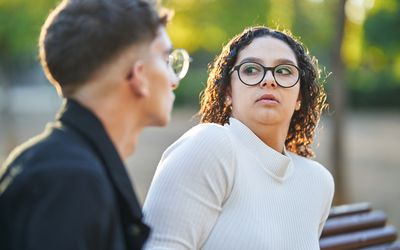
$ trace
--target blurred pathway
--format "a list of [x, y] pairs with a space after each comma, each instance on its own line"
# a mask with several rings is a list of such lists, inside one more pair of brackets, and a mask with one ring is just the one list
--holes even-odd
[[[350, 113], [346, 121], [346, 142], [345, 149], [347, 153], [347, 189], [352, 202], [370, 201], [375, 208], [384, 210], [393, 224], [400, 228], [400, 113], [387, 113], [375, 112], [373, 113]], [[196, 124], [196, 120], [191, 119], [195, 111], [190, 109], [178, 109], [173, 114], [171, 123], [165, 128], [151, 128], [145, 129], [139, 140], [138, 146], [134, 155], [127, 162], [129, 172], [133, 179], [136, 190], [141, 202], [143, 202], [156, 167], [162, 153], [170, 144], [191, 127]], [[45, 113], [25, 114], [17, 115], [12, 119], [15, 123], [12, 127], [16, 133], [15, 141], [19, 143], [41, 131], [46, 122], [52, 119], [52, 114]], [[329, 156], [331, 133], [331, 124], [330, 119], [325, 117], [322, 121], [316, 141], [320, 146], [316, 148], [317, 154], [317, 159], [329, 169], [331, 168]], [[7, 137], [6, 124], [7, 118], [0, 117], [0, 162], [2, 162], [8, 150], [5, 141]]]

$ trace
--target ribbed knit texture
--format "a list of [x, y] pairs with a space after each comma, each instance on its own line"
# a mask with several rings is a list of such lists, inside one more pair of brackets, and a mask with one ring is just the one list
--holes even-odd
[[152, 227], [152, 233], [145, 249], [190, 249], [239, 250], [250, 249], [293, 250], [302, 249], [306, 250], [319, 249], [319, 236], [328, 215], [334, 192], [333, 176], [322, 166], [316, 162], [285, 151], [283, 155], [265, 144], [250, 130], [238, 120], [231, 118], [230, 123], [223, 126], [212, 124], [203, 124], [195, 126], [169, 147], [163, 155], [156, 172], [144, 205], [144, 220]]

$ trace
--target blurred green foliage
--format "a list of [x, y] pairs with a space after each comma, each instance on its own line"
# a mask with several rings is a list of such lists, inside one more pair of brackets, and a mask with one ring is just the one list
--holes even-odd
[[[338, 2], [333, 0], [170, 0], [164, 0], [163, 5], [174, 10], [175, 15], [168, 29], [175, 47], [184, 47], [190, 51], [194, 60], [188, 75], [182, 82], [177, 91], [177, 105], [198, 105], [199, 94], [206, 84], [208, 65], [230, 38], [248, 26], [265, 25], [275, 28], [291, 30], [294, 35], [300, 39], [319, 60], [326, 72], [331, 72], [331, 48], [334, 44], [336, 14]], [[345, 79], [349, 97], [349, 102], [352, 107], [371, 108], [400, 108], [400, 47], [400, 0], [347, 0], [345, 31], [342, 47], [342, 57], [346, 67]], [[55, 7], [59, 0], [0, 0], [0, 68], [11, 68], [22, 61], [31, 65], [37, 61], [37, 42], [41, 26], [50, 10]], [[329, 93], [329, 77], [327, 83], [328, 95]]]
[[33, 1], [23, 0], [0, 0], [0, 65], [18, 63], [19, 60], [26, 60], [31, 61], [36, 58], [38, 39], [41, 26], [51, 9], [55, 7], [56, 0], [37, 0]]

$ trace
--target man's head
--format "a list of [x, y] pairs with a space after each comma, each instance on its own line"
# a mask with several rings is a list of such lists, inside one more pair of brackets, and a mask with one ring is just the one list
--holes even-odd
[[187, 72], [190, 58], [186, 51], [182, 49], [172, 51], [172, 45], [165, 29], [168, 15], [160, 16], [154, 6], [145, 0], [64, 0], [50, 15], [43, 26], [40, 38], [40, 56], [42, 64], [47, 76], [57, 89], [60, 94], [67, 98], [75, 99], [95, 114], [100, 120], [116, 145], [122, 157], [127, 157], [133, 150], [138, 132], [145, 126], [163, 126], [169, 121], [173, 103], [175, 98], [173, 91]]
[[129, 46], [148, 43], [156, 37], [159, 29], [167, 23], [167, 16], [160, 16], [153, 6], [148, 2], [136, 0], [64, 0], [50, 15], [43, 26], [39, 42], [40, 48], [40, 58], [47, 77], [56, 87], [59, 93], [67, 97], [71, 95], [79, 88], [81, 84], [87, 81], [103, 66], [111, 61]]

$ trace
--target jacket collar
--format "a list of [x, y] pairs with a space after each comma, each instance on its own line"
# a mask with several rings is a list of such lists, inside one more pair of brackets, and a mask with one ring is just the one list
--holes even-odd
[[140, 206], [135, 194], [128, 174], [124, 164], [100, 120], [89, 110], [77, 102], [71, 99], [66, 99], [62, 107], [57, 116], [57, 120], [60, 120], [61, 122], [74, 130], [84, 138], [94, 150], [103, 163], [106, 171], [116, 191], [122, 210], [125, 206], [130, 211], [121, 211], [124, 213], [128, 213], [135, 216], [137, 219], [142, 217]]

